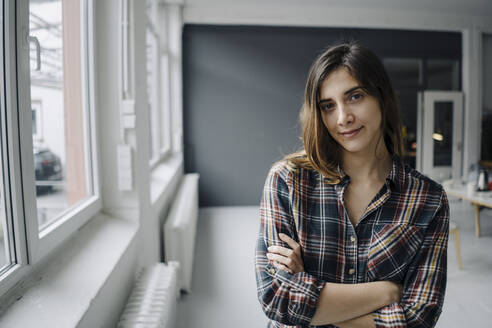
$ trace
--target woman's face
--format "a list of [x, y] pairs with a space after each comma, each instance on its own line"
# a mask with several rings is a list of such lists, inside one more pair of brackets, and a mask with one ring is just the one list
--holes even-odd
[[331, 136], [342, 148], [346, 152], [363, 154], [372, 152], [373, 155], [381, 132], [381, 124], [382, 116], [380, 107], [377, 98], [364, 91], [358, 81], [354, 79], [346, 68], [341, 68], [332, 72], [323, 82], [321, 86], [319, 108], [321, 112], [323, 123]]

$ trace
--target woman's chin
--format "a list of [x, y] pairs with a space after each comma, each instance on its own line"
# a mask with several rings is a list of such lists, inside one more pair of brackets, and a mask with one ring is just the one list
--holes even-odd
[[344, 144], [346, 145], [342, 145], [343, 148], [346, 152], [355, 154], [359, 153], [363, 153], [366, 151], [365, 147], [364, 147], [360, 145], [348, 144]]

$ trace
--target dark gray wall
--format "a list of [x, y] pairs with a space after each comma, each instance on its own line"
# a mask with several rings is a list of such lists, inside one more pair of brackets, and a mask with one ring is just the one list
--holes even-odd
[[266, 175], [272, 163], [302, 146], [299, 137], [298, 113], [302, 102], [305, 80], [312, 61], [326, 46], [338, 41], [356, 39], [367, 45], [382, 57], [412, 57], [461, 58], [461, 34], [455, 33], [355, 29], [303, 28], [280, 27], [185, 25], [183, 38], [184, 114], [185, 172], [200, 172], [200, 206], [235, 206], [258, 205]]

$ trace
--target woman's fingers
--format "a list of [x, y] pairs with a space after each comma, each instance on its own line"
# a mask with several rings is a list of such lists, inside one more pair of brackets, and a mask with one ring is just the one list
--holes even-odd
[[291, 257], [293, 252], [300, 253], [300, 245], [294, 240], [288, 236], [282, 233], [279, 233], [279, 235], [280, 239], [287, 243], [292, 249], [280, 246], [272, 246], [268, 247], [268, 251], [272, 253], [275, 253], [280, 254], [287, 257]]
[[293, 272], [293, 271], [284, 265], [274, 261], [273, 264], [275, 267], [281, 270], [287, 271], [288, 273], [292, 274]]
[[279, 263], [284, 265], [289, 266], [293, 264], [293, 262], [290, 258], [280, 255], [271, 253], [267, 253], [267, 257], [268, 259]]
[[292, 250], [296, 250], [299, 246], [299, 244], [294, 240], [287, 235], [282, 233], [279, 233], [279, 235], [280, 239], [287, 243], [292, 249]]
[[269, 248], [268, 246], [268, 251], [272, 253], [275, 253], [280, 254], [287, 257], [291, 255], [293, 251], [291, 249], [280, 246], [270, 246]]
[[275, 264], [276, 263], [278, 264], [278, 268], [280, 269], [284, 268], [284, 270], [292, 273], [303, 272], [304, 268], [302, 258], [300, 245], [294, 240], [285, 234], [279, 233], [280, 239], [286, 243], [291, 249], [286, 247], [278, 246], [272, 246], [268, 247], [267, 258]]

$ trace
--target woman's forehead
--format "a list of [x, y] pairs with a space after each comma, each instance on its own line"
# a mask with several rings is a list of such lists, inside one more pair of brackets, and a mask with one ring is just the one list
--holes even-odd
[[321, 83], [319, 92], [320, 94], [320, 100], [328, 99], [342, 95], [347, 91], [356, 87], [360, 85], [359, 81], [351, 74], [347, 68], [344, 67], [337, 69], [327, 75], [325, 79]]

